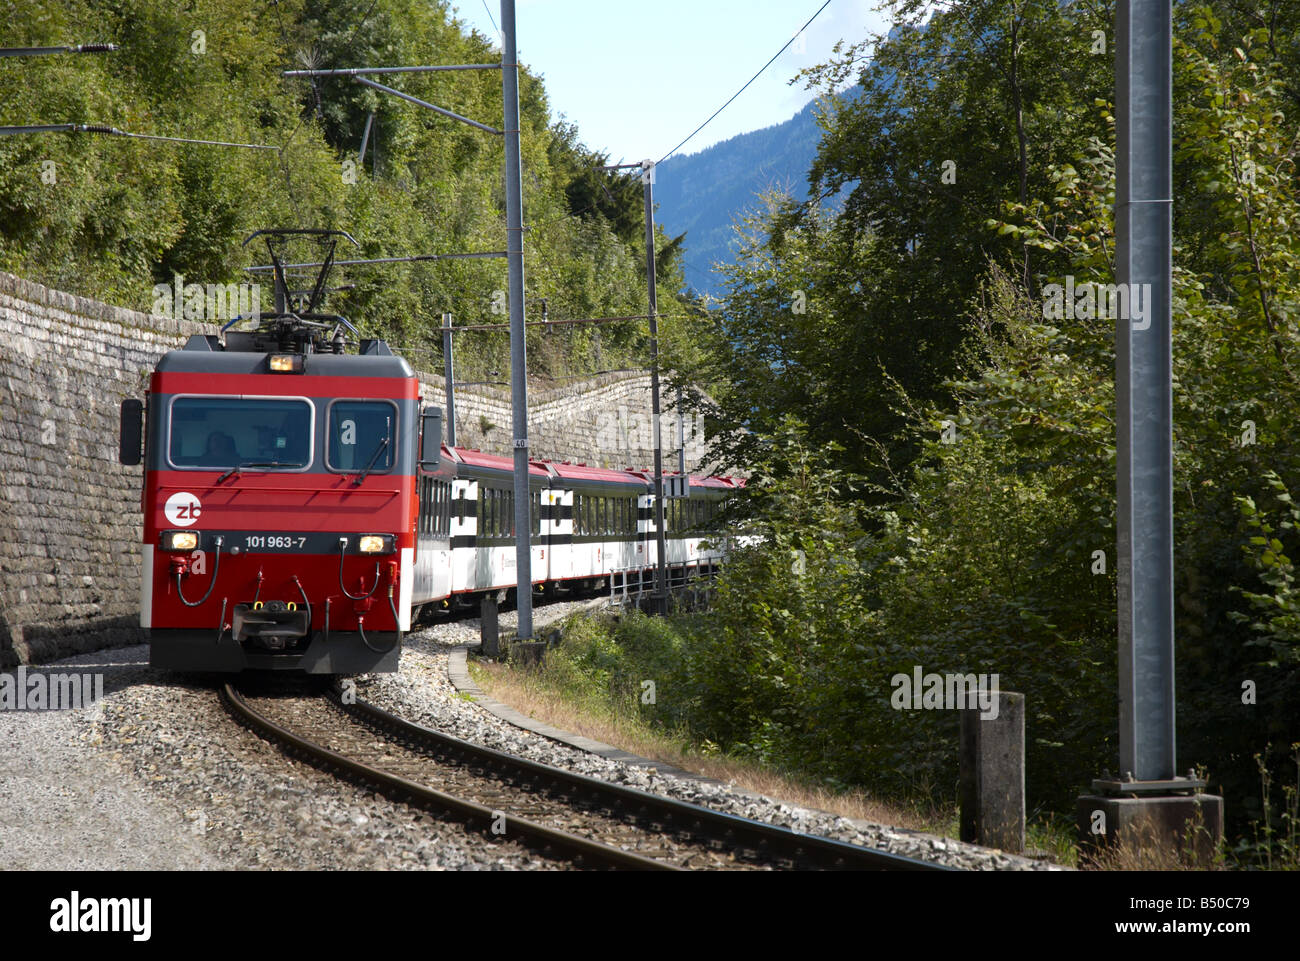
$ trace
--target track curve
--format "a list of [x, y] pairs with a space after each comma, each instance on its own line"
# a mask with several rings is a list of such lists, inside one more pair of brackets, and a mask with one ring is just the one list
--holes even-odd
[[317, 766], [372, 786], [415, 806], [446, 812], [493, 836], [522, 840], [548, 856], [569, 860], [581, 867], [644, 870], [954, 870], [945, 866], [797, 832], [570, 772], [487, 748], [412, 723], [364, 701], [345, 704], [337, 691], [313, 696], [255, 693], [246, 696], [227, 683], [221, 693], [228, 710], [241, 722]]

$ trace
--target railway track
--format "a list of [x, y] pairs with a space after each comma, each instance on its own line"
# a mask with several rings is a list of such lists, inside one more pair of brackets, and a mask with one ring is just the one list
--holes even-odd
[[943, 866], [825, 838], [808, 835], [584, 776], [476, 745], [412, 723], [362, 701], [345, 705], [336, 691], [305, 694], [300, 690], [238, 689], [227, 683], [221, 693], [228, 710], [240, 721], [293, 754], [342, 777], [366, 784], [407, 803], [457, 817], [485, 834], [525, 842], [547, 856], [570, 861], [582, 868], [654, 870], [951, 870]]

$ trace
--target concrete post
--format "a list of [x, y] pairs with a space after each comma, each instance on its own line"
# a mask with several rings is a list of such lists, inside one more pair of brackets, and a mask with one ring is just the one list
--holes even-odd
[[960, 840], [989, 846], [1016, 853], [1024, 851], [1025, 823], [1024, 738], [1025, 698], [1023, 694], [1002, 691], [995, 695], [997, 717], [982, 717], [978, 707], [960, 709], [960, 795], [961, 801]]
[[452, 448], [457, 446], [454, 370], [454, 350], [452, 332], [452, 313], [442, 313], [442, 319], [444, 366], [447, 447]]
[[490, 592], [481, 599], [481, 635], [482, 655], [486, 657], [500, 657], [498, 614], [498, 597], [496, 592]]

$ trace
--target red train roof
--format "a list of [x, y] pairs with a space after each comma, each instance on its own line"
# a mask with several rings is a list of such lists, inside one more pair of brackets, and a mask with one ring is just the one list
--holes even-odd
[[690, 475], [690, 486], [694, 487], [726, 489], [731, 490], [743, 488], [745, 483], [744, 478], [735, 478], [727, 476], [712, 476], [704, 477], [696, 475]]
[[[629, 484], [640, 486], [654, 481], [653, 470], [622, 470], [551, 460], [530, 460], [530, 476], [550, 476], [550, 471], [559, 478], [577, 481]], [[468, 465], [510, 471], [514, 469], [513, 458], [488, 453], [475, 449], [456, 447], [453, 454], [444, 444], [443, 449], [450, 457]], [[745, 487], [745, 478], [709, 476], [690, 474], [690, 486], [697, 488], [735, 490]], [[677, 472], [665, 471], [664, 477], [676, 476]]]
[[[739, 489], [744, 486], [744, 479], [725, 476], [710, 476], [689, 474], [689, 483], [691, 487], [730, 490]], [[654, 473], [651, 469], [631, 472], [651, 483], [654, 481]], [[665, 479], [681, 475], [676, 471], [664, 471]]]
[[548, 460], [548, 461], [533, 462], [551, 470], [559, 477], [574, 480], [599, 481], [599, 482], [633, 484], [643, 487], [644, 481], [640, 476], [630, 471]]
[[[454, 458], [468, 465], [501, 470], [510, 472], [514, 470], [514, 458], [485, 453], [481, 450], [456, 447]], [[544, 477], [548, 476], [546, 470], [534, 463], [530, 463], [530, 474]], [[448, 451], [447, 447], [443, 444], [443, 450]]]

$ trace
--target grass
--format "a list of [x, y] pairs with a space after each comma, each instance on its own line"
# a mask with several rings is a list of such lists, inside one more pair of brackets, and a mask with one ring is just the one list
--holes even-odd
[[[759, 764], [699, 748], [686, 737], [657, 730], [639, 716], [615, 710], [604, 700], [580, 693], [539, 671], [517, 669], [505, 663], [470, 661], [469, 670], [476, 683], [491, 696], [542, 722], [690, 772], [718, 779], [733, 786], [792, 804], [847, 817], [953, 838], [959, 838], [959, 812], [953, 807], [936, 807], [919, 798], [910, 806], [873, 799], [864, 791], [838, 792], [770, 769]], [[1079, 850], [1073, 820], [1050, 812], [1041, 812], [1026, 825], [1026, 850], [1044, 854], [1053, 864], [1097, 871], [1196, 870], [1222, 870], [1228, 867], [1222, 847], [1210, 855], [1189, 843], [1176, 850], [1145, 836], [1134, 843], [1112, 845], [1091, 855]], [[1204, 826], [1193, 825], [1192, 838], [1204, 836]]]
[[751, 762], [693, 746], [684, 737], [657, 731], [637, 716], [616, 711], [598, 701], [585, 698], [577, 700], [542, 673], [515, 669], [504, 664], [470, 661], [469, 670], [476, 683], [491, 696], [540, 721], [609, 744], [638, 755], [731, 784], [736, 787], [793, 804], [847, 817], [956, 838], [958, 822], [955, 810], [930, 808], [919, 802], [913, 808], [884, 803], [860, 791], [838, 792], [785, 775]]

